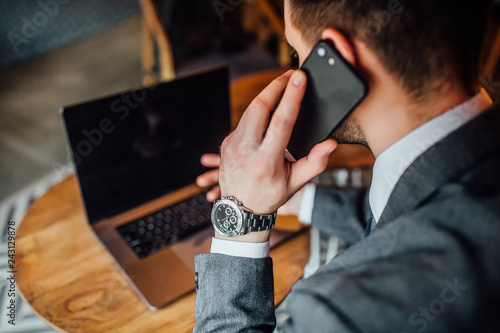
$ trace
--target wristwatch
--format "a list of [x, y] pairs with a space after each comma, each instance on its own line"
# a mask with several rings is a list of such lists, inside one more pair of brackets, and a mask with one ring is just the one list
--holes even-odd
[[231, 237], [239, 235], [244, 235], [250, 232], [268, 230], [274, 227], [276, 219], [277, 212], [269, 214], [259, 215], [254, 214], [251, 210], [247, 208], [239, 201], [233, 197], [223, 197], [215, 202], [211, 214], [212, 222], [218, 233], [226, 237]]

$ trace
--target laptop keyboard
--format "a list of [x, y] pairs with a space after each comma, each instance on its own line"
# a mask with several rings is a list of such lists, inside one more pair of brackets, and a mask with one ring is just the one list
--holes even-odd
[[206, 200], [204, 192], [195, 196], [128, 223], [117, 228], [117, 230], [122, 237], [140, 258], [144, 258], [187, 237], [211, 224], [211, 215], [212, 204]]

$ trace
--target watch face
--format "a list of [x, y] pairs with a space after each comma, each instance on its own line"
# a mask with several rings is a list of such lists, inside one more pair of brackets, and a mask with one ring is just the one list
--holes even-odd
[[238, 235], [241, 230], [243, 222], [243, 216], [241, 211], [236, 203], [230, 200], [226, 199], [222, 199], [215, 203], [212, 212], [212, 221], [217, 231], [221, 234], [225, 236], [233, 236]]

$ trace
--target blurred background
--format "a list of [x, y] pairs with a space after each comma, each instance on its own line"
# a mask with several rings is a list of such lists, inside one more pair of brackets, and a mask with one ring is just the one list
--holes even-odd
[[[117, 92], [161, 79], [170, 79], [197, 69], [228, 62], [234, 78], [256, 71], [280, 66], [279, 54], [282, 27], [273, 26], [268, 16], [263, 15], [257, 3], [233, 5], [221, 0], [222, 7], [217, 7], [210, 1], [68, 0], [50, 0], [30, 1], [3, 0], [0, 5], [0, 75], [0, 202], [18, 191], [50, 173], [64, 172], [70, 163], [58, 111], [60, 107]], [[271, 14], [281, 19], [281, 9], [267, 8]]]
[[[218, 64], [229, 64], [233, 79], [258, 71], [292, 65], [288, 47], [283, 40], [282, 1], [147, 0], [1, 0], [0, 5], [0, 123], [0, 258], [6, 258], [7, 246], [5, 241], [7, 221], [13, 220], [19, 223], [30, 203], [53, 184], [61, 180], [73, 170], [59, 113], [62, 106], [78, 103], [143, 85], [147, 85]], [[0, 285], [0, 332], [47, 332], [52, 331], [31, 312], [28, 306], [18, 299], [17, 323], [15, 327], [7, 324], [4, 303], [8, 301], [6, 287], [3, 281]], [[1, 260], [0, 271], [7, 271], [7, 260]]]
[[[20, 221], [29, 203], [53, 184], [73, 171], [59, 112], [62, 106], [78, 103], [142, 85], [147, 85], [204, 68], [224, 63], [230, 66], [232, 79], [267, 69], [296, 66], [283, 35], [283, 0], [36, 0], [1, 0], [0, 6], [0, 116], [0, 256], [6, 255], [5, 237], [7, 220]], [[500, 53], [500, 40], [498, 30], [500, 16], [496, 5], [487, 35], [480, 80], [484, 87], [496, 98], [500, 90], [500, 79], [497, 69], [497, 60]], [[6, 287], [0, 283], [0, 332], [47, 332], [52, 331], [36, 318], [25, 304], [18, 307], [18, 324], [14, 329], [6, 324], [4, 306]], [[4, 271], [2, 259], [0, 270]]]

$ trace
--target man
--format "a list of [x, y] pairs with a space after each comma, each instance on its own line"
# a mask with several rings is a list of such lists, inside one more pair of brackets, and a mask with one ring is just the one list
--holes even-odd
[[[289, 72], [272, 82], [249, 106], [238, 127], [222, 144], [220, 168], [200, 177], [198, 183], [206, 186], [219, 180], [220, 186], [209, 193], [209, 197], [234, 197], [255, 214], [271, 220], [273, 213], [298, 191], [293, 201], [301, 202], [300, 213], [315, 226], [347, 240], [352, 246], [310, 277], [297, 282], [287, 298], [288, 317], [281, 330], [288, 332], [498, 332], [500, 321], [496, 313], [500, 305], [500, 113], [477, 83], [479, 55], [491, 1], [379, 0], [285, 0], [286, 36], [302, 63], [318, 39], [330, 39], [341, 54], [366, 81], [370, 90], [366, 98], [333, 136], [337, 142], [365, 144], [376, 157], [370, 191], [361, 190], [337, 191], [320, 187], [301, 190], [306, 182], [325, 169], [329, 154], [337, 147], [334, 139], [315, 145], [308, 156], [294, 163], [287, 162], [284, 154], [306, 85], [306, 76], [301, 71]], [[211, 253], [196, 256], [197, 291], [195, 332], [272, 332], [275, 326], [273, 295], [272, 261], [268, 256], [269, 229], [226, 238], [216, 231]], [[220, 164], [217, 156], [204, 156], [204, 165], [216, 167]], [[278, 102], [284, 89], [284, 94], [267, 128], [269, 114]], [[265, 223], [261, 229], [268, 229], [273, 223]], [[222, 219], [218, 229], [228, 221]]]

